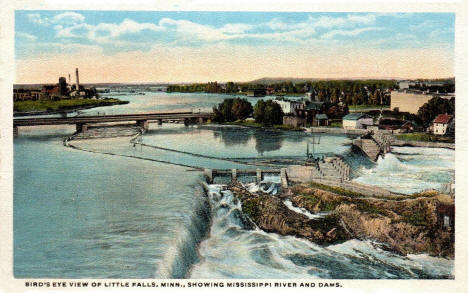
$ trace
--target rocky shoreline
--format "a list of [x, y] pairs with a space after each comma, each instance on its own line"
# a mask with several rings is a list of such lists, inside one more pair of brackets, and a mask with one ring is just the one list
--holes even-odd
[[[238, 182], [232, 182], [228, 187], [241, 202], [243, 211], [258, 227], [267, 232], [277, 233], [281, 235], [292, 235], [318, 244], [325, 245], [340, 243], [350, 239], [371, 240], [382, 248], [402, 255], [427, 253], [432, 256], [454, 258], [454, 225], [448, 227], [443, 225], [443, 213], [454, 209], [454, 202], [450, 196], [441, 194], [435, 191], [429, 191], [398, 200], [379, 199], [367, 197], [350, 197], [323, 190], [308, 184], [295, 185], [276, 196], [250, 192]], [[302, 208], [313, 214], [328, 211], [327, 215], [313, 219], [289, 209], [283, 202], [288, 199], [296, 207]]]

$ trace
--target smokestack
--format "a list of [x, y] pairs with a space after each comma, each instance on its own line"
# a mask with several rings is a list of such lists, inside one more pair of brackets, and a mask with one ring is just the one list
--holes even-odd
[[78, 68], [76, 68], [76, 90], [79, 91], [79, 77]]
[[69, 84], [71, 85], [72, 84], [71, 79], [71, 75], [69, 73]]

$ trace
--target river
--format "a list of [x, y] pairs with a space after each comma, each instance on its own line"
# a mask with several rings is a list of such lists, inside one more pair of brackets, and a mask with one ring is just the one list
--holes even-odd
[[[212, 192], [206, 197], [198, 182], [203, 179], [199, 168], [253, 168], [263, 160], [270, 158], [304, 159], [307, 140], [311, 140], [311, 134], [213, 125], [187, 127], [176, 124], [152, 125], [142, 138], [143, 145], [133, 145], [125, 138], [73, 141], [81, 150], [63, 147], [62, 139], [75, 131], [71, 126], [47, 126], [22, 128], [14, 141], [14, 275], [19, 278], [323, 278], [378, 279], [453, 278], [453, 260], [419, 255], [400, 256], [380, 249], [378, 245], [370, 241], [351, 240], [341, 244], [324, 247], [293, 237], [264, 232], [248, 225], [244, 219], [239, 204], [229, 193]], [[353, 181], [387, 187], [405, 194], [441, 186], [454, 178], [454, 150], [395, 147], [395, 152], [374, 163], [348, 151], [352, 137], [341, 135], [322, 135], [316, 152], [341, 154], [353, 167]], [[226, 97], [222, 95], [149, 93], [143, 96], [118, 96], [131, 102], [127, 104], [86, 110], [81, 115], [101, 113], [111, 114], [136, 112], [196, 110], [206, 111]]]

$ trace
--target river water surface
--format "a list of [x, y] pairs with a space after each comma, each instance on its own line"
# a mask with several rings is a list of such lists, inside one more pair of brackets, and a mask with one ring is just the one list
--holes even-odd
[[[266, 159], [304, 160], [306, 143], [311, 140], [310, 134], [223, 126], [186, 126], [175, 124], [152, 125], [141, 139], [143, 145], [130, 143], [130, 138], [121, 138], [71, 141], [82, 150], [63, 147], [62, 139], [75, 131], [70, 126], [22, 128], [14, 143], [14, 274], [21, 278], [295, 278], [453, 278], [453, 261], [424, 255], [401, 256], [381, 250], [378, 244], [367, 241], [352, 240], [340, 244], [324, 247], [293, 237], [263, 232], [246, 221], [239, 204], [228, 191], [220, 192], [214, 185], [206, 197], [199, 183], [203, 178], [200, 168], [253, 168]], [[374, 163], [349, 152], [352, 137], [337, 135], [322, 135], [316, 152], [339, 154], [353, 166], [353, 180], [384, 187], [404, 193], [410, 193], [441, 186], [454, 178], [454, 152], [449, 150], [396, 147], [393, 153]], [[222, 95], [148, 93], [144, 96], [118, 96], [130, 100], [131, 104], [85, 110], [81, 115], [163, 111], [207, 110], [224, 99]]]

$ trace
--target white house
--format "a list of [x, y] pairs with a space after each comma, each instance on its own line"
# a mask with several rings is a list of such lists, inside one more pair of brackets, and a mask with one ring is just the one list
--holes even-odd
[[343, 117], [343, 128], [346, 129], [361, 129], [365, 128], [374, 124], [373, 119], [372, 117], [366, 114], [362, 113], [351, 113]]
[[440, 114], [433, 120], [432, 129], [433, 133], [436, 135], [445, 135], [449, 129], [453, 128], [454, 124], [454, 116], [452, 115], [444, 114]]
[[300, 101], [296, 101], [285, 99], [275, 99], [274, 102], [278, 103], [281, 107], [282, 109], [284, 114], [295, 114], [297, 109], [303, 109], [304, 107], [304, 103]]

